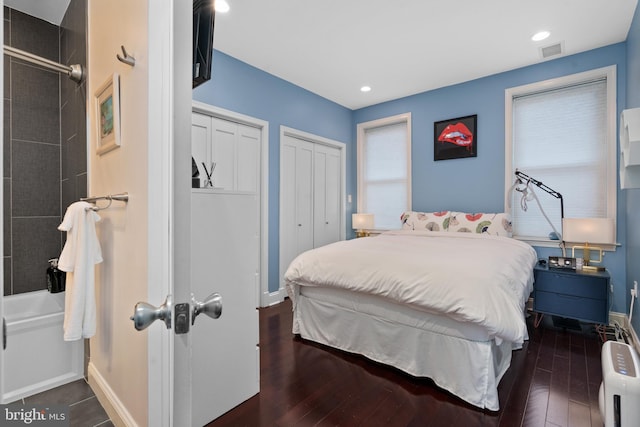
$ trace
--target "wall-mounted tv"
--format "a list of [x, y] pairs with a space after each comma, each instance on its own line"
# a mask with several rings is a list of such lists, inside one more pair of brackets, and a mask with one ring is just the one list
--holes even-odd
[[193, 50], [192, 73], [192, 87], [194, 88], [207, 81], [211, 78], [213, 43], [215, 16], [215, 12], [213, 4], [213, 0], [193, 0]]

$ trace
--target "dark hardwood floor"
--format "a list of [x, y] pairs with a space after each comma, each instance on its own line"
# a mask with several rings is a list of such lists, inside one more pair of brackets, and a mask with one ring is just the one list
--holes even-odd
[[603, 427], [598, 407], [598, 390], [601, 380], [600, 350], [601, 343], [596, 334], [588, 330], [576, 331], [555, 327], [547, 317], [537, 330], [529, 319], [530, 339], [522, 349], [514, 352], [511, 366], [499, 384], [500, 412], [480, 410], [437, 388], [430, 380], [414, 378], [392, 368], [375, 363], [359, 356], [335, 350], [294, 337], [291, 333], [291, 305], [288, 300], [281, 304], [260, 310], [261, 392], [207, 426], [211, 427], [232, 426], [386, 426], [490, 426]]

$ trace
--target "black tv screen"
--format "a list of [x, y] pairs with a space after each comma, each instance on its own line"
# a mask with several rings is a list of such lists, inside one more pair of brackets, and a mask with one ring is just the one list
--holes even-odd
[[193, 0], [193, 51], [192, 74], [193, 88], [211, 79], [214, 28], [215, 18], [215, 13], [213, 5], [213, 0]]

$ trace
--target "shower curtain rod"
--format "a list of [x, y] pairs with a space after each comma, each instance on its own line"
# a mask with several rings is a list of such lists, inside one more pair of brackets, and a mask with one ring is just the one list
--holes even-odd
[[77, 83], [81, 83], [84, 77], [83, 67], [79, 64], [74, 64], [69, 66], [61, 64], [16, 48], [10, 46], [4, 45], [4, 54], [32, 63], [43, 66], [46, 68], [63, 73], [67, 74], [69, 78]]

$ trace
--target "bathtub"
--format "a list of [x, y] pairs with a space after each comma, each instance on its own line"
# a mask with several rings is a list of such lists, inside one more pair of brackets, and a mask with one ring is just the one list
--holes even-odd
[[84, 371], [83, 364], [84, 346], [83, 340], [64, 342], [63, 336], [64, 293], [51, 294], [45, 290], [4, 297], [4, 314], [7, 330], [7, 344], [4, 356], [4, 364], [0, 378], [2, 382], [0, 403], [8, 403], [67, 383], [82, 378]]

